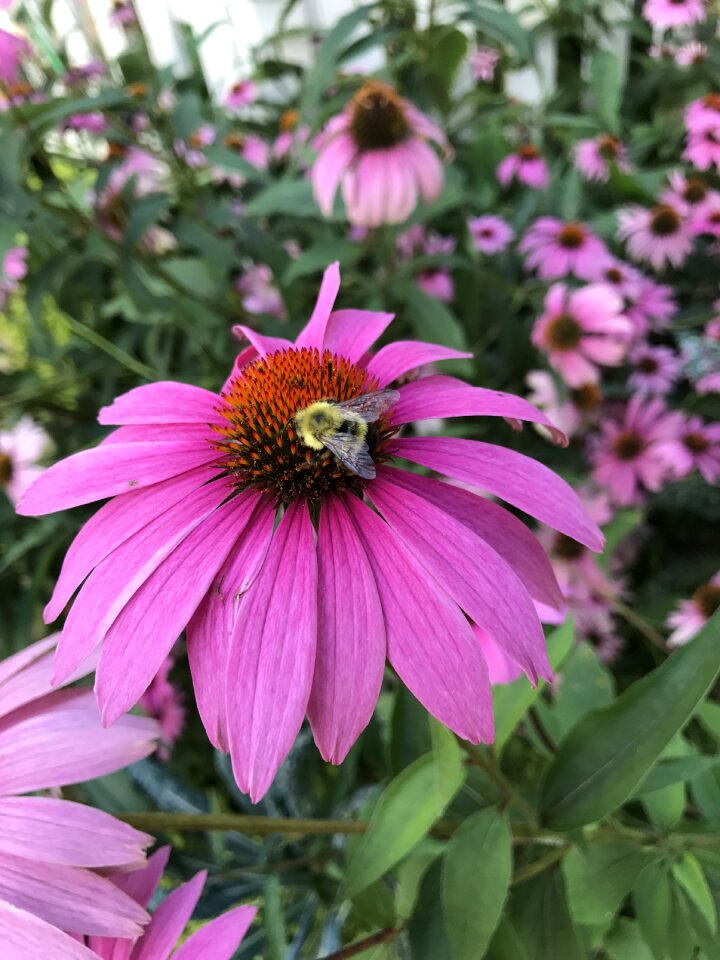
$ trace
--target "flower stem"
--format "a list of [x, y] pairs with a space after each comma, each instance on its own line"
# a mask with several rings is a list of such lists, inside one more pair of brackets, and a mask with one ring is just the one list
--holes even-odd
[[377, 933], [347, 946], [336, 952], [325, 956], [322, 960], [344, 960], [360, 954], [371, 948], [388, 942], [394, 939], [403, 931], [403, 927], [397, 928], [387, 928]]

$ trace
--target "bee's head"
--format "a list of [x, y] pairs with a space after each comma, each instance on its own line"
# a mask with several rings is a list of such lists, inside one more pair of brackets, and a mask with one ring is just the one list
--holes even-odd
[[330, 401], [322, 400], [315, 402], [296, 413], [294, 418], [300, 439], [307, 446], [316, 450], [324, 449], [319, 437], [324, 434], [333, 434], [342, 424], [343, 420], [342, 415]]

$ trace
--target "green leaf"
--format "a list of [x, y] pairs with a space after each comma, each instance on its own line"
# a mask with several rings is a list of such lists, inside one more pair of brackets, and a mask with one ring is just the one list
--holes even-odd
[[404, 857], [427, 833], [461, 787], [464, 777], [460, 751], [453, 735], [438, 724], [433, 724], [433, 753], [419, 759], [404, 770], [392, 781], [375, 806], [367, 831], [360, 839], [350, 857], [342, 884], [341, 895], [350, 899], [382, 876]]
[[578, 924], [592, 925], [605, 923], [613, 918], [619, 909], [623, 900], [631, 891], [639, 874], [650, 863], [650, 857], [637, 849], [619, 844], [590, 845], [586, 850], [572, 849], [564, 859], [562, 866], [568, 892], [569, 905], [573, 917]]
[[444, 861], [442, 892], [444, 914], [453, 960], [475, 960], [483, 955], [489, 944], [500, 919], [512, 873], [512, 837], [506, 817], [492, 807], [470, 816], [450, 840]]
[[644, 518], [641, 510], [625, 509], [617, 512], [611, 522], [602, 529], [605, 536], [605, 548], [600, 561], [607, 569], [607, 562], [621, 541], [638, 527]]
[[338, 238], [333, 238], [318, 242], [305, 251], [296, 259], [291, 261], [282, 279], [283, 284], [290, 284], [295, 280], [301, 277], [319, 272], [325, 269], [329, 263], [338, 260], [343, 268], [355, 263], [362, 253], [362, 245]]
[[671, 655], [660, 667], [630, 687], [614, 703], [586, 715], [563, 741], [547, 773], [542, 791], [543, 820], [554, 829], [570, 830], [600, 819], [619, 807], [628, 799], [671, 740], [687, 723], [713, 683], [720, 668], [720, 612], [717, 612], [692, 642]]
[[374, 4], [369, 4], [352, 11], [341, 18], [326, 36], [315, 55], [313, 68], [308, 72], [301, 97], [300, 112], [305, 117], [314, 110], [323, 92], [333, 81], [344, 50], [350, 38], [361, 25], [369, 20], [369, 14], [374, 8]]
[[681, 860], [673, 866], [672, 874], [674, 878], [700, 912], [712, 932], [717, 931], [717, 916], [714, 900], [701, 866], [697, 858], [687, 851]]
[[267, 187], [245, 206], [245, 215], [254, 217], [267, 216], [282, 213], [295, 217], [320, 216], [320, 212], [315, 203], [313, 196], [311, 183], [307, 180], [280, 180]]
[[463, 351], [468, 349], [464, 330], [459, 322], [442, 302], [429, 295], [413, 282], [404, 282], [398, 285], [398, 295], [405, 301], [414, 331], [419, 339], [427, 340]]
[[507, 10], [500, 7], [492, 7], [472, 1], [467, 9], [470, 17], [481, 31], [490, 37], [502, 43], [508, 43], [516, 49], [520, 56], [529, 61], [533, 62], [533, 50], [530, 35], [521, 25], [516, 16]]
[[125, 231], [124, 242], [131, 246], [139, 242], [150, 226], [156, 223], [169, 207], [169, 197], [166, 193], [159, 194], [148, 194], [137, 200], [130, 214]]
[[485, 960], [531, 960], [516, 932], [505, 915], [501, 920], [485, 956]]
[[605, 944], [605, 949], [611, 960], [653, 960], [653, 955], [644, 940], [643, 935], [638, 923], [627, 918], [622, 917], [607, 937]]
[[515, 927], [532, 960], [583, 960], [580, 944], [569, 913], [563, 877], [559, 870], [547, 871], [517, 887], [512, 903], [512, 916]]
[[673, 757], [660, 760], [651, 770], [634, 791], [634, 796], [642, 797], [676, 783], [689, 781], [715, 768], [720, 762], [720, 756], [693, 755], [681, 757]]
[[162, 261], [165, 274], [169, 275], [189, 293], [198, 295], [200, 297], [213, 298], [218, 294], [218, 280], [206, 262], [202, 260], [188, 257]]
[[[530, 708], [537, 700], [545, 686], [542, 681], [534, 688], [524, 676], [506, 685], [498, 685], [493, 688], [493, 709], [495, 720], [495, 736], [494, 747], [496, 751], [500, 752], [514, 730]], [[549, 660], [554, 671], [559, 669], [572, 648], [574, 637], [574, 623], [569, 617], [565, 622], [551, 633], [547, 641]]]
[[593, 54], [591, 70], [591, 87], [595, 102], [595, 109], [598, 116], [610, 132], [618, 133], [619, 129], [619, 111], [622, 86], [622, 70], [619, 58], [608, 50], [599, 49]]
[[430, 867], [424, 876], [408, 931], [412, 960], [452, 960], [443, 915], [441, 891], [441, 861], [437, 860]]
[[560, 683], [551, 703], [541, 701], [537, 707], [541, 721], [552, 739], [558, 742], [591, 710], [603, 707], [612, 702], [614, 695], [614, 685], [612, 675], [599, 660], [596, 651], [586, 643], [580, 643], [573, 647], [562, 666]]
[[636, 882], [633, 894], [636, 915], [642, 932], [655, 960], [665, 960], [668, 937], [668, 923], [671, 907], [671, 890], [667, 871], [661, 862], [652, 863], [642, 871]]

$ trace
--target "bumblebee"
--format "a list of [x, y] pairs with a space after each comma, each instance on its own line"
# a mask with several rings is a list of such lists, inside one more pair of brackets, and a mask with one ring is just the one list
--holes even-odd
[[380, 390], [365, 394], [347, 401], [318, 400], [295, 414], [294, 421], [300, 440], [307, 446], [316, 451], [328, 450], [345, 469], [364, 479], [372, 479], [377, 475], [371, 453], [377, 441], [377, 431], [371, 426], [399, 400], [400, 394], [394, 390]]

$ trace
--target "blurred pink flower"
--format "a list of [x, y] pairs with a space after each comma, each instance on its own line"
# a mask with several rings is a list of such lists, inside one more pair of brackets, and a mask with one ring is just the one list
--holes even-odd
[[30, 55], [32, 48], [26, 39], [13, 33], [0, 29], [0, 83], [10, 86], [17, 83], [20, 65], [24, 58]]
[[707, 59], [708, 53], [708, 49], [706, 44], [695, 39], [684, 44], [678, 48], [675, 54], [676, 63], [680, 66], [687, 67], [703, 62]]
[[699, 235], [708, 235], [716, 238], [720, 238], [720, 193], [711, 190], [707, 199], [699, 211], [695, 213], [690, 225], [691, 232]]
[[689, 103], [685, 110], [684, 119], [687, 132], [687, 145], [682, 157], [700, 170], [706, 170], [713, 166], [720, 167], [720, 93], [710, 93]]
[[662, 30], [691, 25], [705, 20], [706, 12], [703, 0], [645, 0], [642, 13], [652, 26]]
[[310, 127], [305, 124], [299, 125], [300, 114], [297, 110], [289, 109], [282, 113], [279, 123], [279, 132], [272, 147], [272, 156], [277, 159], [281, 159], [291, 153], [297, 153], [308, 141], [310, 134]]
[[618, 236], [626, 242], [631, 256], [636, 260], [648, 262], [656, 270], [661, 270], [669, 263], [676, 267], [682, 266], [693, 248], [694, 239], [687, 220], [680, 209], [668, 203], [661, 203], [649, 209], [636, 205], [627, 208], [618, 212]]
[[62, 130], [69, 130], [84, 131], [96, 134], [102, 134], [108, 126], [104, 116], [101, 112], [95, 111], [87, 113], [73, 114], [66, 119], [62, 125]]
[[125, 193], [127, 185], [132, 182], [132, 196], [136, 199], [151, 193], [159, 193], [167, 190], [169, 174], [166, 165], [150, 153], [140, 148], [131, 147], [109, 176], [107, 183], [99, 196], [95, 198], [99, 221], [106, 234], [117, 243], [123, 238], [129, 215]]
[[136, 20], [134, 9], [130, 0], [113, 0], [113, 5], [112, 10], [109, 16], [109, 22], [116, 26], [128, 26], [134, 24]]
[[692, 416], [682, 421], [677, 434], [666, 439], [660, 446], [660, 454], [664, 459], [671, 475], [676, 478], [684, 478], [696, 468], [708, 484], [715, 484], [720, 477], [720, 423], [705, 424], [700, 416]]
[[671, 348], [663, 346], [655, 346], [644, 343], [635, 347], [629, 356], [634, 369], [628, 380], [630, 386], [641, 392], [661, 395], [665, 395], [670, 392], [681, 376], [681, 360]]
[[[95, 688], [104, 721], [110, 724], [138, 701], [184, 628], [199, 710], [212, 742], [231, 753], [237, 783], [256, 801], [266, 792], [307, 715], [323, 757], [340, 763], [371, 717], [381, 687], [386, 657], [417, 699], [445, 725], [474, 743], [493, 739], [493, 719], [487, 668], [465, 614], [487, 630], [533, 680], [550, 674], [544, 640], [532, 599], [554, 606], [562, 601], [544, 554], [526, 526], [501, 506], [440, 481], [389, 464], [396, 457], [479, 487], [597, 550], [603, 538], [568, 485], [541, 463], [502, 446], [450, 437], [397, 436], [403, 425], [434, 418], [492, 416], [552, 426], [546, 416], [519, 397], [469, 385], [444, 375], [410, 381], [384, 395], [385, 405], [374, 419], [372, 444], [353, 470], [334, 454], [306, 445], [293, 421], [298, 411], [328, 395], [342, 401], [387, 388], [411, 371], [435, 361], [468, 356], [450, 348], [409, 340], [369, 353], [392, 319], [391, 314], [333, 308], [340, 286], [339, 266], [327, 268], [310, 320], [294, 342], [239, 326], [236, 331], [249, 341], [220, 394], [182, 383], [160, 382], [132, 389], [100, 412], [100, 422], [119, 426], [109, 441], [56, 463], [34, 484], [17, 507], [21, 515], [40, 515], [108, 498], [71, 545], [45, 616], [53, 621], [80, 587], [64, 624], [55, 663], [57, 679], [65, 678], [88, 652], [101, 644]], [[352, 616], [335, 602], [353, 592]]]
[[47, 434], [29, 416], [23, 416], [10, 430], [0, 431], [0, 487], [6, 494], [12, 503], [17, 503], [29, 487], [45, 469], [37, 465], [46, 451], [49, 441]]
[[440, 268], [429, 269], [420, 273], [417, 279], [418, 286], [431, 296], [444, 302], [452, 302], [454, 295], [454, 285], [450, 272], [446, 269]]
[[539, 190], [546, 189], [549, 183], [549, 173], [547, 165], [537, 148], [530, 143], [526, 143], [515, 152], [510, 154], [501, 161], [496, 170], [497, 179], [503, 187], [508, 187], [515, 178], [517, 182]]
[[622, 173], [629, 173], [632, 169], [628, 156], [627, 149], [616, 136], [608, 135], [603, 135], [593, 138], [579, 141], [574, 145], [573, 152], [575, 165], [578, 170], [587, 180], [604, 182], [608, 180], [613, 163]]
[[207, 159], [203, 152], [204, 148], [214, 143], [216, 136], [215, 128], [210, 124], [203, 124], [190, 134], [186, 141], [180, 139], [176, 140], [174, 145], [176, 154], [190, 167], [196, 168], [206, 165]]
[[622, 313], [623, 303], [617, 293], [603, 284], [591, 284], [576, 290], [569, 290], [564, 284], [558, 283], [551, 286], [545, 298], [544, 313], [536, 320], [532, 333], [532, 343], [547, 354], [549, 364], [558, 372], [569, 386], [576, 388], [600, 381], [598, 366], [618, 366], [626, 356], [633, 325]]
[[442, 163], [427, 141], [434, 141], [444, 150], [448, 149], [444, 133], [423, 114], [384, 83], [372, 80], [366, 83], [353, 97], [344, 111], [330, 120], [315, 142], [318, 155], [311, 172], [316, 201], [325, 217], [331, 216], [337, 187], [341, 185], [348, 220], [355, 226], [377, 227], [384, 223], [392, 224], [403, 223], [416, 207], [419, 194], [429, 203], [440, 195], [443, 182]]
[[685, 216], [695, 217], [702, 216], [709, 203], [710, 199], [716, 194], [700, 176], [686, 176], [682, 171], [676, 170], [670, 173], [668, 177], [669, 186], [663, 189], [659, 196], [660, 202], [671, 206]]
[[[572, 399], [574, 394], [584, 396], [590, 393], [589, 385], [578, 391], [565, 391], [564, 396], [560, 390], [560, 386], [549, 372], [542, 370], [535, 370], [528, 373], [525, 379], [530, 391], [528, 398], [531, 403], [544, 411], [550, 420], [569, 437], [575, 436], [583, 424], [585, 412], [590, 413], [590, 408], [576, 406]], [[592, 392], [597, 399], [591, 409], [596, 410], [601, 398], [599, 390], [595, 387]], [[542, 433], [547, 432], [543, 426], [537, 426], [538, 431]]]
[[489, 83], [493, 81], [497, 63], [500, 58], [500, 51], [490, 47], [480, 45], [472, 53], [470, 57], [470, 66], [474, 77], [477, 81]]
[[[153, 839], [93, 807], [35, 794], [106, 775], [151, 754], [158, 731], [153, 720], [129, 715], [109, 729], [102, 727], [92, 688], [60, 689], [51, 683], [55, 635], [30, 646], [0, 663], [0, 939], [6, 959], [7, 940], [2, 934], [8, 904], [43, 921], [38, 929], [49, 937], [70, 944], [73, 940], [52, 934], [52, 927], [70, 933], [135, 938], [148, 918], [143, 908], [97, 871], [136, 869], [145, 863], [145, 849]], [[61, 686], [90, 672], [94, 664], [84, 661]], [[19, 925], [34, 927], [25, 915], [17, 917]], [[12, 953], [10, 957], [29, 957], [29, 953]]]
[[481, 252], [487, 255], [493, 255], [505, 249], [514, 237], [514, 232], [511, 226], [501, 218], [493, 215], [485, 215], [468, 220], [468, 227], [476, 248]]
[[662, 400], [655, 398], [648, 399], [636, 394], [628, 402], [622, 420], [608, 420], [601, 424], [601, 434], [592, 456], [592, 477], [596, 484], [607, 492], [613, 502], [620, 506], [641, 505], [646, 491], [657, 492], [669, 476], [669, 470], [661, 446], [677, 437], [682, 426], [683, 415], [668, 411]]
[[625, 313], [635, 325], [636, 334], [643, 336], [649, 329], [658, 331], [666, 329], [670, 321], [677, 311], [677, 304], [674, 298], [674, 292], [672, 287], [666, 284], [661, 284], [647, 277], [639, 275], [639, 281], [636, 289], [633, 294], [627, 297]]
[[280, 292], [274, 282], [272, 271], [269, 266], [263, 264], [259, 265], [249, 264], [235, 282], [235, 289], [241, 295], [243, 308], [250, 314], [264, 314], [280, 319], [285, 319], [287, 315], [286, 308]]
[[706, 583], [702, 585], [695, 591], [690, 599], [681, 601], [677, 609], [669, 615], [666, 622], [673, 631], [667, 640], [669, 647], [675, 647], [686, 644], [697, 635], [705, 624], [720, 607], [720, 570]]
[[589, 279], [610, 256], [603, 241], [584, 225], [574, 221], [565, 223], [555, 217], [540, 217], [530, 226], [518, 246], [518, 250], [525, 255], [525, 270], [535, 269], [541, 279], [561, 278], [571, 273], [581, 279]]
[[257, 93], [257, 88], [255, 82], [251, 79], [247, 78], [236, 82], [230, 89], [225, 98], [225, 105], [228, 109], [235, 110], [239, 109], [252, 103], [256, 99]]
[[158, 722], [160, 733], [160, 743], [157, 753], [159, 758], [166, 762], [169, 758], [171, 748], [182, 732], [185, 722], [185, 710], [180, 692], [170, 680], [169, 675], [174, 663], [172, 656], [168, 656], [163, 663], [139, 702], [146, 714]]
[[106, 69], [103, 63], [97, 60], [93, 60], [84, 65], [70, 67], [66, 72], [62, 79], [66, 86], [71, 88], [79, 86], [90, 80], [97, 79], [105, 75]]
[[19, 287], [19, 282], [27, 275], [27, 260], [28, 252], [26, 247], [10, 247], [0, 264], [0, 308], [1, 310], [7, 297], [17, 291]]

